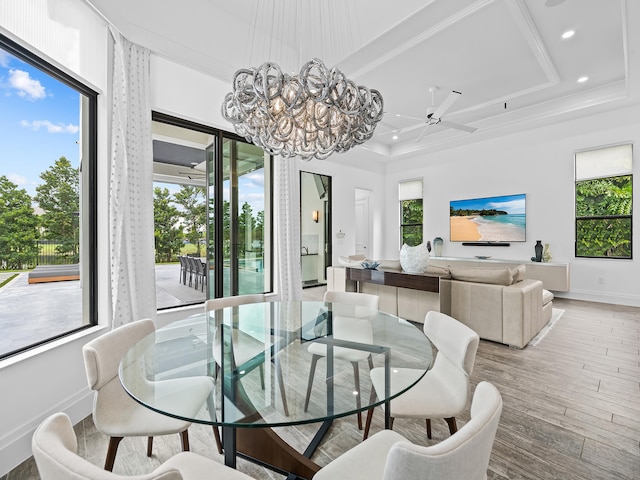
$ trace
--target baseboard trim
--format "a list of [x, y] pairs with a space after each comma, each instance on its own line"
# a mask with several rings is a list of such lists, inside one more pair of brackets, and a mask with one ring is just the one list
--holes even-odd
[[53, 406], [30, 421], [0, 437], [0, 478], [7, 474], [13, 469], [32, 456], [31, 440], [35, 430], [45, 418], [57, 412], [63, 411], [67, 413], [74, 425], [91, 414], [93, 407], [93, 392], [87, 388], [82, 390]]

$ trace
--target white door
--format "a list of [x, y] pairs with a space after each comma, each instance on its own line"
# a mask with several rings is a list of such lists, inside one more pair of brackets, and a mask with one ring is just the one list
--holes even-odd
[[369, 257], [368, 253], [369, 241], [369, 197], [365, 197], [356, 200], [355, 207], [355, 224], [356, 228], [355, 235], [355, 254]]

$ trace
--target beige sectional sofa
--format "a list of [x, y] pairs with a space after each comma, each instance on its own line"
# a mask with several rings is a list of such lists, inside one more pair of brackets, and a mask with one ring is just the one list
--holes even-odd
[[538, 280], [524, 279], [524, 266], [517, 269], [501, 268], [450, 267], [451, 279], [442, 279], [440, 283], [440, 311], [452, 316], [476, 331], [481, 338], [502, 343], [522, 349], [551, 320], [553, 294], [543, 288], [542, 282]]
[[446, 275], [441, 272], [441, 267], [435, 274], [440, 275], [440, 294], [429, 292], [369, 283], [362, 283], [358, 286], [346, 279], [345, 267], [327, 267], [328, 290], [353, 291], [357, 288], [364, 293], [379, 294], [381, 310], [410, 320], [422, 323], [428, 310], [437, 310], [452, 316], [476, 331], [481, 338], [502, 343], [522, 349], [551, 320], [553, 294], [543, 288], [542, 282], [538, 280], [524, 279], [524, 265], [514, 269], [506, 268], [492, 268], [452, 267]]

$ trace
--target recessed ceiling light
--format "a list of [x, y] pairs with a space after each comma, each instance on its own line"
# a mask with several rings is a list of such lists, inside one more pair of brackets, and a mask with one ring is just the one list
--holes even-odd
[[568, 39], [575, 35], [575, 31], [573, 30], [568, 30], [562, 34], [562, 38], [564, 39]]
[[397, 140], [398, 139], [398, 135], [393, 135], [392, 138], [393, 140]]
[[583, 76], [577, 79], [579, 80], [576, 80], [580, 83], [583, 83], [587, 81], [588, 81], [589, 77], [587, 76]]

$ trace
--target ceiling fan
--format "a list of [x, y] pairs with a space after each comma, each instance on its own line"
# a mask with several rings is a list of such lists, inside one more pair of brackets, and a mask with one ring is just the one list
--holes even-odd
[[446, 112], [459, 97], [462, 93], [457, 91], [452, 91], [444, 101], [438, 106], [435, 105], [434, 96], [435, 92], [440, 88], [436, 87], [430, 87], [429, 92], [431, 93], [432, 101], [431, 106], [427, 108], [427, 112], [426, 125], [417, 138], [415, 142], [419, 142], [423, 137], [430, 126], [439, 124], [443, 126], [465, 131], [471, 133], [475, 132], [478, 129], [473, 127], [444, 120], [441, 118]]

